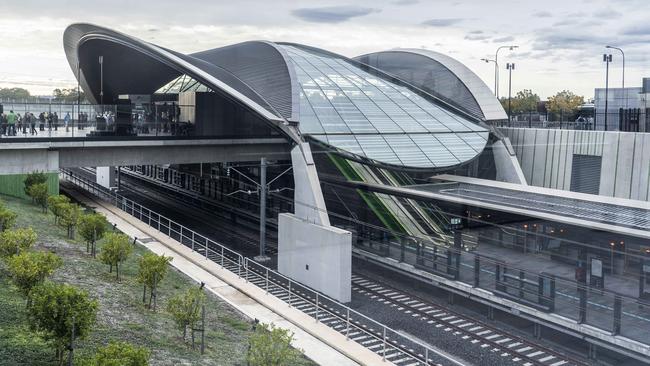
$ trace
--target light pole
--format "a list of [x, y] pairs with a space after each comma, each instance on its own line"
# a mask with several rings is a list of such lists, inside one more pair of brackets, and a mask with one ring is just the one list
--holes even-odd
[[103, 56], [99, 56], [100, 72], [100, 105], [102, 105], [102, 114], [103, 112]]
[[501, 49], [507, 48], [511, 51], [519, 47], [515, 45], [505, 45], [507, 46], [502, 46], [498, 47], [495, 53], [495, 59], [494, 57], [495, 65], [495, 94], [498, 100], [499, 96], [499, 82], [498, 61], [498, 54]]
[[615, 49], [621, 52], [622, 56], [622, 83], [623, 95], [625, 99], [625, 104], [626, 110], [628, 107], [628, 101], [627, 94], [625, 90], [625, 56], [624, 51], [620, 48], [608, 45], [607, 44], [606, 48], [611, 49]]
[[606, 78], [605, 99], [605, 107], [604, 124], [604, 128], [606, 132], [608, 129], [607, 123], [608, 115], [608, 81], [609, 67], [609, 63], [612, 62], [612, 55], [610, 54], [603, 54], [603, 60], [606, 64]]
[[507, 62], [506, 67], [509, 72], [509, 88], [508, 107], [508, 115], [509, 123], [510, 125], [511, 117], [511, 88], [512, 76], [512, 72], [515, 68], [515, 64], [513, 63], [508, 63]]
[[[498, 100], [498, 95], [497, 97], [498, 91], [498, 72], [495, 72], [495, 76], [494, 93]], [[488, 63], [493, 62], [495, 65], [495, 69], [498, 70], [498, 65], [497, 61], [492, 59], [482, 58], [481, 61], [483, 61], [486, 63]]]

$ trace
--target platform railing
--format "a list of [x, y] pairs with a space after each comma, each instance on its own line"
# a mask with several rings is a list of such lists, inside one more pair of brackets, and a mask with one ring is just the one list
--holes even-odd
[[[277, 297], [288, 305], [313, 317], [315, 321], [323, 324], [346, 336], [346, 340], [352, 339], [351, 334], [358, 332], [381, 343], [381, 347], [372, 350], [384, 359], [399, 354], [401, 359], [407, 357], [416, 362], [424, 365], [439, 364], [440, 360], [457, 366], [462, 364], [438, 351], [406, 336], [396, 330], [376, 321], [337, 301], [285, 276], [270, 268], [241, 255], [237, 252], [190, 229], [177, 222], [96, 183], [79, 176], [68, 170], [61, 169], [60, 178], [70, 182], [106, 201], [152, 228], [164, 234], [227, 269], [246, 281]], [[301, 307], [293, 306], [299, 302]]]

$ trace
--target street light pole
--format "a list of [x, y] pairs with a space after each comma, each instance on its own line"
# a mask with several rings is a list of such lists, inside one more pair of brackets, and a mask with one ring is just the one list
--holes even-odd
[[605, 109], [604, 124], [604, 128], [606, 132], [608, 129], [607, 123], [608, 115], [608, 85], [609, 63], [612, 62], [612, 55], [610, 54], [603, 54], [603, 60], [606, 64], [606, 78], [605, 99]]
[[507, 69], [509, 72], [509, 88], [508, 107], [508, 113], [509, 125], [511, 121], [511, 92], [512, 76], [512, 72], [515, 68], [515, 64], [513, 63], [507, 63], [506, 65]]
[[[498, 91], [498, 72], [495, 71], [495, 80], [494, 93], [498, 100], [498, 95], [497, 97]], [[497, 61], [492, 59], [482, 58], [481, 61], [483, 61], [487, 63], [491, 62], [495, 63], [495, 70], [498, 70], [498, 65]]]
[[103, 56], [99, 56], [100, 72], [100, 105], [102, 105], [102, 113], [103, 111]]
[[519, 47], [515, 45], [505, 45], [507, 46], [502, 46], [498, 47], [495, 53], [495, 59], [494, 57], [495, 67], [495, 94], [498, 100], [499, 96], [499, 82], [498, 61], [498, 54], [501, 49], [507, 48], [511, 51]]
[[624, 51], [620, 48], [608, 45], [607, 44], [606, 48], [611, 49], [615, 49], [622, 53], [622, 82], [623, 96], [625, 99], [625, 107], [627, 110], [628, 106], [628, 101], [627, 94], [625, 90], [625, 56]]

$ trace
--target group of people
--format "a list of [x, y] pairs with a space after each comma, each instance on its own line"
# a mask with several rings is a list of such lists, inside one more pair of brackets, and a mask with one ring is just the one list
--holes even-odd
[[[37, 135], [39, 131], [45, 131], [46, 128], [51, 131], [53, 127], [56, 132], [59, 126], [59, 117], [57, 112], [42, 112], [37, 116], [30, 112], [26, 112], [24, 116], [11, 110], [9, 112], [0, 114], [0, 135], [9, 136], [16, 136], [21, 131], [25, 135], [29, 132], [30, 135]], [[87, 113], [83, 112], [79, 114], [79, 129], [83, 128], [88, 122], [88, 117]], [[62, 120], [67, 133], [72, 122], [72, 117], [68, 111]], [[39, 127], [37, 132], [36, 126], [37, 122]]]

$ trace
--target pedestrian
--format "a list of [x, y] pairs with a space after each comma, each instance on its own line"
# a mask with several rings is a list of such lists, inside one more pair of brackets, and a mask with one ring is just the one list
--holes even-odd
[[67, 112], [64, 118], [64, 123], [66, 131], [66, 132], [70, 131], [68, 129], [68, 127], [71, 117], [69, 112]]
[[10, 110], [9, 114], [7, 116], [7, 135], [10, 136], [15, 136], [16, 132], [15, 127], [17, 119], [17, 117], [13, 110]]
[[58, 122], [59, 118], [57, 114], [57, 112], [54, 112], [53, 116], [53, 120], [55, 129], [56, 132], [58, 129]]
[[44, 112], [41, 112], [39, 115], [39, 130], [44, 132], [45, 126], [46, 117]]
[[35, 128], [36, 122], [36, 118], [33, 113], [30, 113], [30, 122], [31, 128], [30, 135], [36, 135], [38, 134]]

